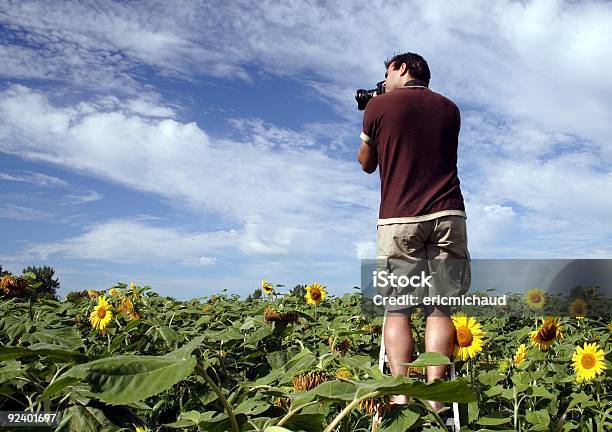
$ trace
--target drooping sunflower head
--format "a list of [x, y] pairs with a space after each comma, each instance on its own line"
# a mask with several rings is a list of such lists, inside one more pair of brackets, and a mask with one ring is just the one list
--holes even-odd
[[514, 358], [514, 365], [518, 366], [519, 365], [524, 362], [526, 358], [527, 350], [527, 348], [525, 344], [521, 344], [518, 348]]
[[585, 341], [583, 347], [578, 346], [575, 351], [572, 357], [572, 365], [576, 375], [576, 382], [580, 383], [584, 381], [590, 381], [607, 369], [605, 358], [605, 352], [595, 343], [590, 344]]
[[113, 317], [113, 314], [111, 310], [111, 307], [103, 295], [98, 298], [98, 304], [94, 308], [90, 315], [90, 322], [94, 328], [99, 330], [104, 331], [109, 324]]
[[274, 292], [274, 288], [273, 284], [265, 280], [262, 280], [261, 284], [261, 288], [263, 292], [267, 295], [269, 295], [273, 293]]
[[119, 311], [123, 312], [128, 320], [135, 320], [140, 318], [140, 315], [136, 309], [131, 299], [127, 297], [125, 297], [122, 301], [120, 307], [119, 306]]
[[391, 398], [388, 394], [377, 398], [367, 398], [359, 401], [358, 406], [358, 410], [363, 413], [369, 416], [372, 416], [376, 414], [383, 416], [389, 412], [391, 408]]
[[27, 279], [21, 277], [17, 277], [10, 275], [4, 275], [0, 280], [0, 291], [10, 295], [18, 296], [26, 292], [29, 285]]
[[270, 307], [266, 307], [264, 311], [263, 318], [264, 316], [264, 321], [268, 323], [272, 322], [276, 322], [280, 321], [281, 317], [280, 315], [274, 308]]
[[562, 328], [559, 322], [559, 319], [555, 317], [546, 317], [543, 321], [541, 326], [536, 330], [532, 331], [530, 336], [533, 344], [541, 350], [548, 350], [555, 340], [563, 338]]
[[109, 290], [109, 295], [112, 296], [118, 296], [120, 295], [120, 291], [114, 287]]
[[478, 353], [482, 351], [483, 347], [483, 338], [485, 333], [482, 329], [480, 324], [476, 322], [475, 317], [459, 316], [453, 316], [452, 319], [455, 329], [455, 344], [453, 356], [464, 361], [470, 358], [475, 358]]
[[544, 306], [546, 298], [544, 293], [541, 289], [537, 288], [532, 288], [526, 291], [525, 298], [525, 302], [531, 307], [535, 309], [542, 309]]
[[569, 307], [569, 311], [570, 315], [577, 318], [581, 318], [585, 317], [588, 309], [587, 304], [582, 298], [576, 298], [570, 303]]
[[98, 292], [97, 292], [93, 290], [87, 290], [87, 295], [89, 299], [96, 299], [98, 296]]
[[328, 340], [328, 345], [332, 353], [339, 354], [344, 354], [349, 350], [350, 346], [350, 341], [347, 339], [340, 340], [334, 337], [330, 337]]
[[295, 392], [306, 391], [310, 390], [322, 383], [331, 380], [332, 378], [322, 371], [314, 371], [294, 376], [293, 381], [293, 389]]
[[317, 283], [306, 286], [306, 292], [305, 299], [308, 304], [317, 305], [321, 304], [325, 300], [326, 296], [326, 292], [325, 287]]

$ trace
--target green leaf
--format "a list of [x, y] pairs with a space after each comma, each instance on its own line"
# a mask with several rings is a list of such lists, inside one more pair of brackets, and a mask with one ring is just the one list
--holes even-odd
[[24, 369], [20, 361], [11, 360], [5, 365], [0, 368], [0, 384], [11, 381], [13, 379], [23, 374]]
[[532, 397], [540, 397], [545, 398], [550, 400], [554, 399], [554, 397], [546, 388], [537, 386], [533, 386], [531, 387], [532, 393]]
[[22, 341], [28, 342], [31, 344], [30, 349], [62, 349], [74, 351], [84, 347], [83, 341], [80, 333], [70, 327], [62, 327], [64, 328], [52, 329], [40, 329], [33, 333], [22, 338]]
[[260, 400], [250, 399], [246, 399], [237, 406], [234, 410], [235, 413], [238, 414], [240, 413], [252, 416], [255, 416], [260, 414], [267, 410], [270, 406], [270, 404]]
[[577, 406], [580, 405], [581, 408], [584, 408], [596, 405], [596, 403], [591, 397], [582, 392], [571, 395], [573, 396], [567, 408], [567, 412], [568, 411]]
[[[290, 429], [280, 428], [285, 431], [289, 431], [293, 430], [296, 431], [321, 432], [321, 426], [325, 421], [325, 415], [322, 413], [301, 413], [292, 416], [285, 424]], [[269, 428], [266, 428], [265, 431], [267, 432]]]
[[400, 410], [393, 410], [388, 416], [384, 418], [377, 432], [404, 432], [412, 427], [420, 418], [420, 414], [414, 412], [408, 409], [404, 409]]
[[261, 340], [271, 335], [274, 330], [272, 326], [266, 326], [268, 325], [260, 327], [254, 332], [247, 337], [244, 344], [255, 344]]
[[495, 386], [498, 382], [504, 378], [503, 375], [500, 374], [496, 371], [487, 371], [479, 374], [478, 379], [481, 383], [485, 385], [490, 387]]
[[111, 404], [126, 404], [140, 401], [168, 389], [191, 374], [196, 364], [196, 358], [191, 356], [191, 352], [201, 343], [203, 337], [199, 337], [186, 344], [181, 348], [161, 357], [155, 356], [139, 356], [123, 355], [102, 359], [76, 366], [64, 373], [61, 378], [74, 377], [88, 385], [91, 396]]
[[476, 401], [475, 395], [465, 380], [461, 378], [452, 381], [440, 380], [438, 379], [430, 383], [426, 384], [420, 381], [414, 381], [406, 377], [397, 376], [395, 377], [388, 377], [370, 382], [366, 383], [355, 383], [358, 387], [358, 393], [357, 397], [359, 398], [376, 391], [381, 395], [385, 395], [402, 394], [422, 399], [445, 402], [455, 402], [466, 403]]
[[550, 419], [548, 411], [546, 409], [542, 409], [537, 411], [527, 410], [525, 414], [526, 420], [534, 426], [530, 430], [539, 431], [547, 431], [550, 423]]
[[339, 381], [337, 380], [324, 382], [313, 389], [311, 391], [318, 396], [325, 399], [348, 401], [352, 401], [355, 397], [357, 389], [356, 385], [351, 382]]
[[86, 356], [77, 352], [59, 349], [39, 348], [41, 347], [30, 348], [6, 346], [0, 346], [0, 361], [21, 358], [44, 357], [48, 363], [84, 362], [90, 359]]
[[478, 419], [476, 423], [480, 425], [487, 426], [497, 426], [512, 422], [510, 418], [509, 418], [487, 417], [482, 417]]
[[185, 339], [183, 336], [173, 329], [167, 326], [162, 326], [157, 329], [159, 333], [163, 339], [170, 347], [174, 347]]
[[104, 414], [102, 410], [95, 408], [86, 406], [76, 405], [68, 408], [63, 412], [62, 421], [56, 430], [66, 430], [70, 432], [103, 432], [114, 431], [118, 429]]
[[311, 366], [316, 362], [316, 358], [312, 352], [309, 349], [305, 348], [288, 361], [285, 367], [288, 374], [294, 374]]
[[37, 402], [41, 401], [55, 395], [66, 387], [79, 383], [80, 379], [75, 377], [63, 377], [57, 379], [47, 387], [39, 397], [38, 396]]
[[349, 366], [359, 370], [367, 371], [372, 367], [371, 360], [370, 356], [362, 355], [355, 355], [353, 356], [348, 356], [343, 359], [343, 362]]
[[409, 363], [401, 363], [413, 367], [439, 366], [440, 365], [450, 365], [451, 363], [450, 359], [444, 355], [436, 352], [424, 352], [419, 355], [415, 360]]

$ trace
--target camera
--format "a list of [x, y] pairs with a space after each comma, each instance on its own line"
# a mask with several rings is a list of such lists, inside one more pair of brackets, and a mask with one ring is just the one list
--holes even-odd
[[358, 110], [365, 110], [367, 103], [373, 98], [375, 94], [377, 95], [384, 94], [385, 90], [383, 86], [384, 81], [379, 81], [377, 85], [376, 89], [367, 90], [363, 89], [358, 89], [356, 92], [355, 98], [357, 102], [358, 106]]

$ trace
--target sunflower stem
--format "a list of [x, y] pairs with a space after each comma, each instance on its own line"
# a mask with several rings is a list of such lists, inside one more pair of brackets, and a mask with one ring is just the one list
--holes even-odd
[[217, 386], [209, 375], [206, 371], [206, 369], [199, 364], [196, 364], [196, 372], [201, 376], [202, 376], [219, 398], [220, 401], [224, 407], [228, 415], [232, 430], [232, 432], [239, 432], [240, 430], [235, 416], [232, 409], [224, 395], [220, 387]]

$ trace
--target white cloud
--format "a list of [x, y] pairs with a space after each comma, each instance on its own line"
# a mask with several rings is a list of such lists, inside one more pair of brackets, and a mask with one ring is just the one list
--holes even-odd
[[[116, 111], [94, 111], [95, 104], [60, 107], [52, 105], [43, 94], [21, 86], [12, 86], [0, 95], [0, 151], [29, 159], [49, 162], [126, 186], [133, 189], [157, 194], [177, 205], [186, 205], [200, 214], [218, 214], [241, 230], [242, 235], [234, 244], [236, 249], [247, 255], [322, 253], [349, 257], [353, 242], [371, 237], [374, 230], [377, 192], [370, 187], [372, 179], [359, 171], [357, 162], [334, 159], [315, 149], [286, 146], [263, 148], [256, 142], [240, 142], [227, 140], [212, 142], [206, 133], [194, 123], [183, 124], [171, 119], [158, 119]], [[49, 247], [48, 253], [68, 253], [78, 244], [91, 244], [93, 252], [75, 253], [71, 256], [91, 257], [94, 252], [102, 257], [115, 256], [97, 244], [100, 236], [112, 237], [116, 233], [106, 227], [92, 233], [95, 241], [89, 241], [90, 236], [66, 242], [70, 247]], [[293, 131], [286, 130], [275, 138], [277, 142], [304, 141]], [[150, 247], [141, 250], [149, 254]]]
[[41, 173], [37, 173], [29, 172], [25, 174], [12, 174], [4, 172], [0, 172], [0, 180], [19, 182], [31, 183], [43, 187], [64, 187], [68, 185], [68, 183], [61, 179]]
[[8, 203], [4, 203], [0, 209], [0, 218], [24, 221], [44, 220], [50, 217], [50, 214], [44, 211], [38, 209], [27, 207], [21, 206], [16, 204]]
[[72, 193], [64, 196], [63, 201], [66, 203], [75, 204], [79, 204], [91, 202], [99, 200], [103, 198], [101, 194], [93, 190], [89, 190], [81, 193]]
[[[127, 100], [115, 97], [62, 107], [51, 104], [41, 93], [13, 86], [2, 95], [1, 151], [54, 163], [136, 189], [178, 199], [199, 211], [217, 213], [238, 226], [243, 235], [237, 247], [246, 254], [281, 254], [295, 251], [363, 250], [373, 234], [361, 234], [362, 227], [373, 225], [377, 200], [374, 179], [357, 175], [353, 149], [342, 144], [360, 124], [353, 97], [355, 88], [373, 85], [383, 74], [382, 60], [396, 51], [410, 50], [424, 54], [433, 70], [432, 88], [452, 97], [463, 111], [460, 153], [460, 176], [467, 203], [472, 243], [477, 253], [498, 255], [583, 254], [589, 249], [609, 256], [611, 232], [605, 221], [612, 205], [604, 191], [610, 190], [612, 148], [609, 144], [609, 120], [612, 116], [612, 91], [606, 75], [612, 64], [611, 2], [490, 2], [482, 1], [463, 2], [451, 8], [442, 1], [352, 4], [340, 1], [314, 4], [301, 2], [210, 5], [176, 1], [171, 13], [160, 3], [107, 4], [96, 10], [85, 5], [19, 2], [0, 8], [0, 19], [16, 36], [17, 43], [0, 45], [4, 59], [0, 73], [9, 78], [44, 78], [132, 93]], [[330, 100], [343, 122], [307, 125], [298, 132], [256, 119], [234, 119], [232, 125], [242, 134], [238, 140], [210, 140], [205, 126], [181, 122], [171, 105], [153, 96], [141, 97], [140, 64], [189, 80], [209, 75], [231, 81], [255, 79], [259, 72], [299, 80], [324, 100]], [[331, 136], [339, 132], [325, 152], [311, 146], [324, 133]], [[339, 235], [345, 240], [331, 248], [325, 241]], [[351, 162], [329, 157], [330, 150]]]
[[122, 219], [116, 219], [91, 226], [85, 233], [59, 242], [39, 242], [29, 245], [26, 249], [26, 256], [38, 259], [46, 259], [52, 255], [56, 255], [70, 259], [82, 259], [101, 260], [119, 263], [168, 262], [207, 265], [205, 252], [224, 250], [236, 240], [238, 233], [232, 230], [223, 232], [201, 233], [185, 232], [170, 228], [158, 227], [142, 223], [138, 220]]

